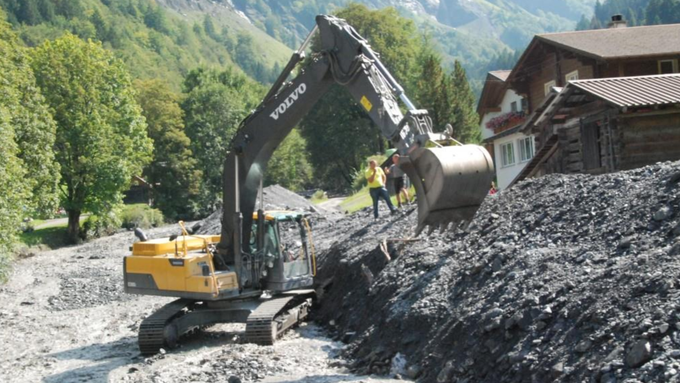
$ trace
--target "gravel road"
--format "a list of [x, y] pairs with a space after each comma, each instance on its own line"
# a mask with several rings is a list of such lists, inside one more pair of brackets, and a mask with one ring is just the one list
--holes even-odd
[[[0, 343], [0, 369], [3, 382], [103, 382], [107, 381], [154, 382], [227, 382], [231, 376], [239, 376], [243, 381], [290, 382], [331, 382], [348, 381], [387, 382], [391, 381], [350, 375], [343, 366], [347, 363], [337, 357], [343, 344], [328, 339], [320, 328], [310, 323], [289, 333], [272, 348], [241, 343], [244, 329], [242, 325], [220, 325], [189, 336], [181, 348], [150, 358], [140, 356], [137, 346], [136, 333], [141, 320], [171, 299], [128, 295], [122, 289], [122, 259], [134, 238], [133, 233], [126, 232], [78, 246], [40, 253], [33, 257], [16, 261], [10, 282], [0, 287]], [[177, 231], [176, 226], [150, 230], [150, 237], [166, 236]]]

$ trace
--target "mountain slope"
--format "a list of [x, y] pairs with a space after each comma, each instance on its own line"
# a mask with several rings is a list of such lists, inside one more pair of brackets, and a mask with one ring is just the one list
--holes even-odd
[[262, 82], [271, 82], [278, 74], [280, 66], [286, 62], [291, 52], [285, 45], [252, 24], [234, 10], [216, 6], [208, 1], [160, 0], [0, 0], [0, 8], [7, 14], [7, 18], [27, 46], [36, 46], [46, 40], [56, 38], [68, 32], [85, 39], [99, 40], [125, 62], [130, 72], [137, 78], [160, 78], [170, 83], [175, 90], [179, 90], [185, 74], [190, 70], [199, 66], [223, 68], [230, 66], [242, 69], [245, 73]]
[[[593, 0], [358, 0], [370, 8], [395, 7], [403, 14], [412, 18], [420, 29], [429, 33], [447, 62], [457, 59], [462, 60], [469, 69], [489, 61], [494, 54], [505, 49], [523, 49], [535, 34], [540, 33], [573, 29], [580, 16], [592, 14]], [[291, 0], [216, 0], [222, 5], [232, 8], [250, 20], [252, 24], [294, 49], [312, 28], [315, 14], [330, 13], [347, 4], [349, 0], [311, 0], [307, 1]]]

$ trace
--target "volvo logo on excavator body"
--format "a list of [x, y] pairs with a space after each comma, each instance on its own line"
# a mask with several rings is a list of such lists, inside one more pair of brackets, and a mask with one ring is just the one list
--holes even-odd
[[279, 116], [287, 111], [287, 110], [294, 102], [298, 100], [299, 96], [300, 95], [306, 92], [306, 84], [302, 82], [269, 116], [275, 120], [278, 120]]

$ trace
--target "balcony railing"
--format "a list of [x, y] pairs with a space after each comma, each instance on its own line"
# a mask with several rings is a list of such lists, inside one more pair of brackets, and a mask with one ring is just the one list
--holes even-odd
[[512, 128], [522, 123], [526, 120], [526, 114], [522, 111], [518, 112], [510, 112], [493, 118], [486, 123], [486, 127], [494, 131], [494, 134], [498, 134], [504, 131]]

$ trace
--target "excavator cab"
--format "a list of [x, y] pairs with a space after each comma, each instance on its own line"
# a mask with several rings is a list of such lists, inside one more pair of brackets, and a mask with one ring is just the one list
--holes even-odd
[[248, 270], [256, 270], [257, 275], [252, 276], [254, 284], [266, 286], [272, 292], [280, 292], [312, 286], [315, 272], [315, 257], [311, 240], [311, 227], [307, 217], [304, 213], [288, 211], [266, 211], [263, 218], [259, 220], [259, 212], [254, 213], [249, 250], [244, 252], [242, 265]]

